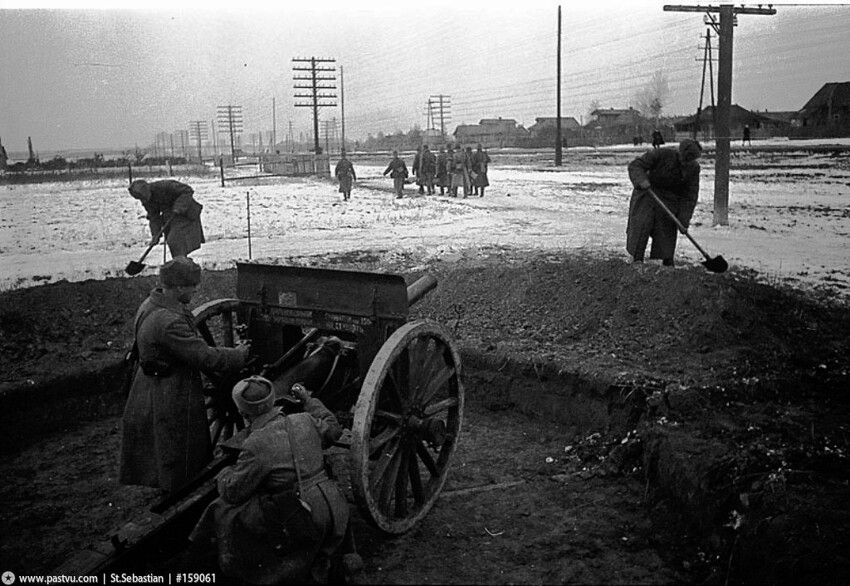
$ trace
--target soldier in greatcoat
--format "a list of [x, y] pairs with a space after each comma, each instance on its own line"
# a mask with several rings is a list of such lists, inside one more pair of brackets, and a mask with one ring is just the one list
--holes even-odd
[[345, 150], [341, 150], [341, 158], [335, 168], [335, 175], [339, 182], [339, 192], [343, 194], [345, 201], [349, 200], [353, 182], [356, 181], [356, 174], [352, 164], [347, 158]]
[[200, 217], [203, 206], [193, 198], [194, 191], [190, 186], [175, 180], [150, 181], [136, 180], [131, 183], [129, 191], [132, 196], [141, 201], [146, 212], [152, 237], [151, 245], [159, 241], [162, 229], [173, 258], [184, 256], [200, 248], [205, 239]]
[[419, 178], [428, 195], [432, 195], [435, 193], [434, 184], [434, 180], [436, 172], [436, 160], [435, 156], [430, 150], [428, 145], [423, 145], [419, 165]]
[[403, 197], [404, 182], [408, 175], [408, 171], [406, 165], [403, 160], [399, 158], [398, 151], [393, 151], [392, 155], [393, 157], [383, 174], [385, 177], [389, 172], [394, 182], [394, 190], [396, 194], [396, 199], [399, 199]]
[[488, 153], [482, 149], [482, 145], [479, 143], [476, 150], [473, 154], [472, 161], [472, 168], [476, 175], [473, 182], [474, 194], [483, 198], [485, 187], [489, 186], [488, 175], [488, 166], [491, 160]]
[[436, 158], [436, 181], [440, 188], [441, 195], [445, 195], [445, 188], [450, 188], [449, 173], [448, 166], [449, 168], [449, 161], [453, 152], [449, 146], [449, 152], [448, 156], [445, 149], [442, 145]]
[[650, 186], [687, 230], [698, 200], [700, 172], [699, 160], [702, 150], [700, 143], [690, 139], [683, 139], [677, 148], [667, 147], [651, 150], [631, 162], [628, 167], [629, 177], [634, 187], [630, 202], [627, 230], [626, 248], [635, 263], [643, 262], [648, 241], [652, 237], [650, 259], [662, 259], [664, 266], [672, 266], [677, 240], [677, 226], [667, 214], [660, 208], [647, 190]]
[[333, 413], [300, 384], [293, 385], [292, 392], [303, 402], [304, 412], [286, 415], [274, 405], [276, 394], [270, 381], [257, 375], [236, 383], [232, 393], [233, 400], [248, 424], [236, 463], [219, 474], [217, 481], [220, 497], [209, 506], [190, 537], [194, 547], [199, 549], [214, 540], [217, 546], [219, 565], [227, 576], [252, 584], [327, 583], [332, 563], [337, 563], [348, 525], [348, 505], [335, 483], [325, 472], [322, 452], [341, 436], [342, 429]]
[[138, 357], [138, 363], [124, 411], [119, 482], [123, 484], [143, 485], [173, 491], [199, 472], [210, 461], [212, 453], [200, 371], [227, 373], [238, 372], [245, 364], [250, 348], [246, 345], [230, 348], [209, 346], [200, 334], [187, 307], [200, 281], [200, 268], [190, 258], [180, 257], [163, 264], [159, 274], [160, 286], [154, 289], [138, 310], [135, 322], [136, 339], [134, 350]]
[[451, 192], [453, 197], [457, 197], [459, 187], [464, 188], [464, 196], [468, 183], [468, 178], [467, 169], [465, 165], [465, 154], [461, 145], [459, 143], [453, 154], [451, 160]]
[[419, 187], [419, 194], [424, 194], [424, 183], [421, 171], [420, 170], [421, 161], [423, 149], [423, 146], [420, 146], [415, 153], [411, 168], [413, 174], [416, 179], [416, 183]]

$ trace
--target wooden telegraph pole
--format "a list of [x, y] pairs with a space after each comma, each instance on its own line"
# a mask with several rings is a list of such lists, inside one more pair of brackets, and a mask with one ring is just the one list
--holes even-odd
[[[730, 126], [733, 50], [733, 29], [737, 14], [760, 15], [774, 15], [777, 11], [770, 5], [766, 8], [747, 6], [736, 7], [730, 4], [724, 4], [719, 6], [699, 6], [665, 5], [662, 10], [673, 12], [698, 12], [706, 14], [706, 22], [712, 26], [719, 35], [718, 94], [715, 125], [715, 184], [713, 225], [728, 225], [729, 180], [731, 131]], [[719, 13], [719, 25], [715, 20], [714, 13]]]
[[313, 111], [314, 141], [314, 151], [318, 156], [322, 151], [319, 142], [319, 107], [336, 107], [336, 86], [331, 84], [336, 81], [335, 72], [335, 66], [321, 66], [334, 63], [336, 59], [312, 58], [293, 58], [292, 62], [297, 64], [306, 63], [310, 66], [301, 67], [293, 66], [293, 71], [306, 73], [293, 75], [294, 82], [307, 82], [306, 86], [297, 84], [293, 86], [296, 90], [308, 90], [308, 93], [295, 93], [296, 100], [307, 100], [295, 104], [295, 107], [310, 107]]
[[561, 125], [561, 7], [559, 4], [558, 9], [558, 28], [557, 51], [557, 89], [556, 93], [557, 97], [556, 120], [555, 166], [562, 166], [562, 148]]

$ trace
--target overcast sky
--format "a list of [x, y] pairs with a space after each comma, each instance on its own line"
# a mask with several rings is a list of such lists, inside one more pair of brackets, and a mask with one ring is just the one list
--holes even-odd
[[[705, 29], [702, 14], [663, 12], [664, 2], [654, 0], [561, 2], [538, 0], [377, 1], [203, 2], [142, 1], [147, 10], [101, 9], [98, 4], [0, 0], [0, 140], [9, 152], [25, 151], [28, 135], [41, 155], [63, 149], [129, 148], [152, 144], [156, 133], [188, 129], [190, 121], [212, 122], [220, 105], [241, 105], [246, 134], [272, 130], [272, 102], [276, 103], [277, 138], [282, 141], [291, 120], [295, 136], [312, 137], [311, 109], [294, 106], [293, 58], [331, 58], [343, 83], [346, 139], [427, 126], [426, 108], [430, 96], [449, 95], [450, 131], [457, 125], [500, 116], [530, 127], [537, 117], [555, 116], [557, 11], [562, 5], [562, 114], [586, 121], [590, 102], [596, 99], [602, 107], [628, 108], [657, 71], [663, 72], [671, 87], [664, 114], [692, 114], [699, 104]], [[850, 5], [830, 3], [779, 5], [775, 16], [740, 15], [735, 29], [733, 102], [749, 109], [798, 110], [825, 82], [850, 81]], [[321, 120], [342, 122], [340, 106], [320, 110]], [[705, 102], [711, 101], [706, 81]]]

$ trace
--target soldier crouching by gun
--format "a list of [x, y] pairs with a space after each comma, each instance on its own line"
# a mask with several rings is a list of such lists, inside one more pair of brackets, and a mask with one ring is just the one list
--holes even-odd
[[292, 391], [303, 404], [303, 412], [286, 415], [275, 405], [276, 395], [272, 382], [260, 376], [252, 376], [237, 383], [232, 392], [233, 400], [248, 426], [236, 463], [218, 474], [219, 498], [210, 504], [190, 537], [194, 548], [216, 543], [219, 567], [227, 576], [253, 584], [302, 583], [327, 583], [332, 564], [338, 563], [349, 520], [347, 502], [324, 469], [323, 450], [339, 439], [343, 431], [333, 413], [300, 384], [292, 385]]

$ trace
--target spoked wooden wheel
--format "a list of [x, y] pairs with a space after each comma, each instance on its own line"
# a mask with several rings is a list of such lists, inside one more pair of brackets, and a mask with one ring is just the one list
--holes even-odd
[[428, 319], [404, 324], [388, 338], [377, 354], [364, 379], [356, 406], [352, 431], [352, 486], [361, 512], [380, 529], [391, 534], [404, 533], [425, 516], [436, 501], [446, 479], [452, 455], [457, 448], [463, 414], [464, 396], [460, 375], [460, 359], [449, 336], [439, 324]]
[[[243, 428], [244, 424], [231, 397], [232, 388], [236, 381], [229, 377], [220, 377], [205, 373], [205, 395], [211, 443], [214, 448], [221, 442], [230, 438], [237, 431]], [[237, 329], [238, 325], [237, 312], [241, 305], [241, 301], [237, 299], [221, 299], [208, 302], [193, 310], [196, 326], [209, 346], [233, 348], [239, 339]]]

